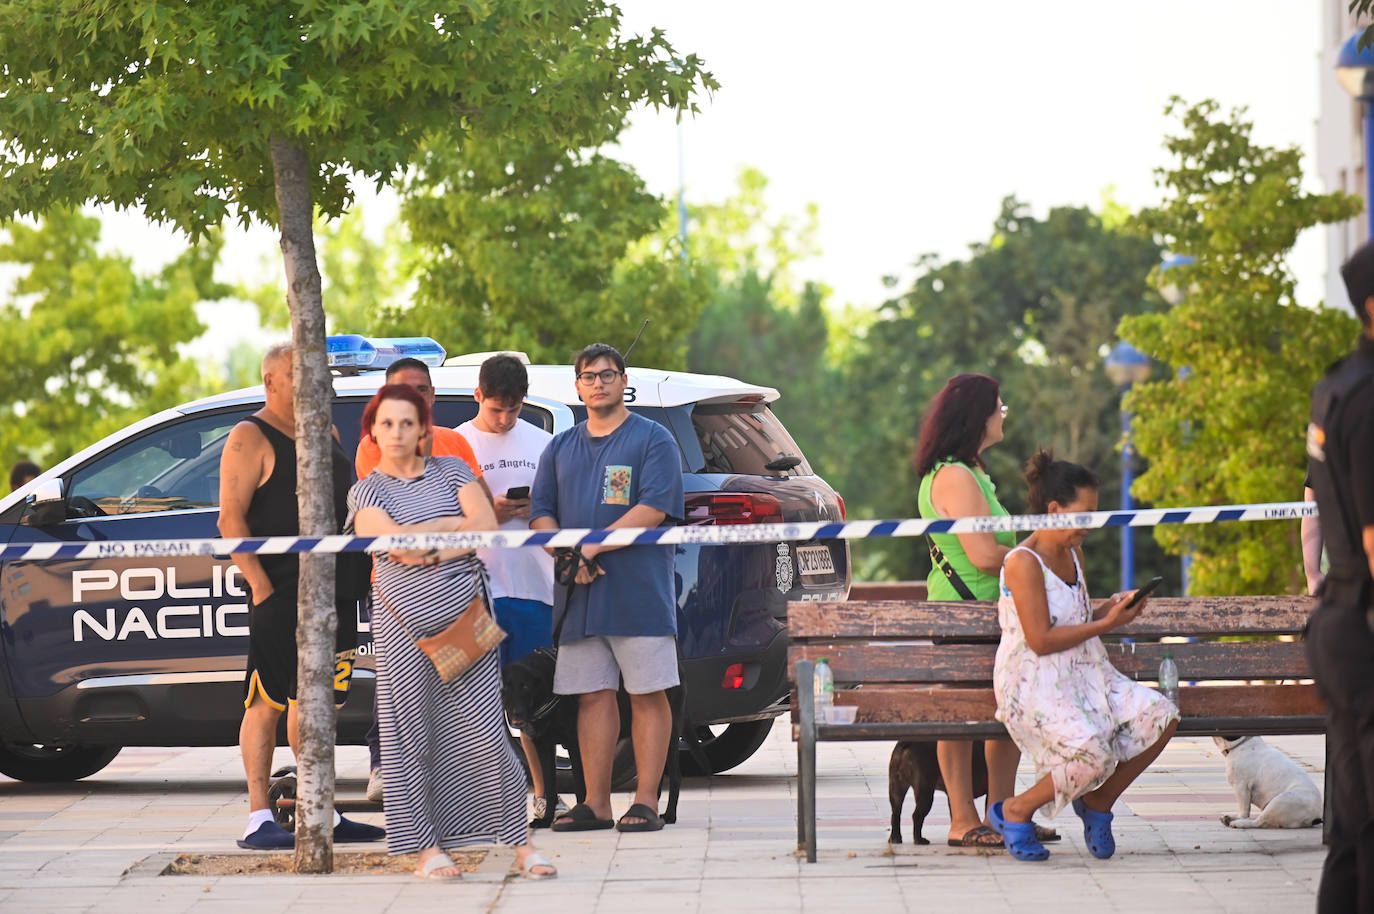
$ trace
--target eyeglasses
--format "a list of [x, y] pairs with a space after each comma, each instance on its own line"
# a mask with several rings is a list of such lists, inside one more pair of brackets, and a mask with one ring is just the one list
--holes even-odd
[[1001, 417], [1005, 419], [1009, 411], [1009, 407], [1004, 404], [999, 407]]
[[599, 372], [594, 372], [588, 371], [577, 374], [577, 381], [584, 386], [591, 386], [598, 378], [604, 384], [609, 385], [622, 375], [622, 372], [614, 369], [606, 369]]

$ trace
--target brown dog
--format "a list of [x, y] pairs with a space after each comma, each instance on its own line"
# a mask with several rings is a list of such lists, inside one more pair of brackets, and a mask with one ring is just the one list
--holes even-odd
[[[925, 845], [931, 843], [922, 836], [922, 826], [933, 805], [934, 794], [937, 789], [946, 790], [939, 768], [935, 742], [902, 741], [895, 745], [889, 762], [889, 796], [891, 808], [891, 828], [889, 840], [893, 844], [902, 844], [901, 827], [901, 813], [907, 791], [911, 790], [915, 796], [915, 808], [912, 818], [914, 844]], [[973, 794], [975, 798], [986, 794], [988, 787], [988, 776], [983, 742], [975, 741], [973, 755]]]

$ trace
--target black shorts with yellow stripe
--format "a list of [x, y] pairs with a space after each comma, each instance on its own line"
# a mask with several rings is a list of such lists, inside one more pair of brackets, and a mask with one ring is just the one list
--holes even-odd
[[[296, 592], [277, 590], [260, 603], [249, 604], [249, 645], [244, 686], [244, 704], [246, 708], [259, 698], [280, 711], [295, 702], [297, 694], [297, 659], [296, 630], [298, 614]], [[356, 659], [357, 631], [357, 602], [350, 601], [337, 607], [338, 625], [333, 680], [336, 707], [341, 707], [346, 700]]]

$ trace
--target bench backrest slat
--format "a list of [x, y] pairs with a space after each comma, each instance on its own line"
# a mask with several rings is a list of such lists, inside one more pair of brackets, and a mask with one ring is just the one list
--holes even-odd
[[[930, 644], [848, 641], [827, 643], [814, 641], [792, 647], [788, 663], [793, 668], [798, 660], [827, 658], [837, 685], [856, 682], [877, 683], [959, 683], [992, 681], [996, 644]], [[1302, 642], [1214, 642], [1106, 644], [1110, 660], [1119, 671], [1137, 680], [1154, 681], [1165, 654], [1172, 654], [1183, 681], [1270, 679], [1299, 679], [1311, 677]]]
[[[951, 602], [853, 601], [838, 603], [793, 602], [788, 605], [789, 634], [793, 641], [815, 638], [865, 638], [993, 640], [1001, 638], [995, 603], [984, 601]], [[1313, 598], [1292, 596], [1250, 596], [1242, 597], [1208, 597], [1154, 598], [1131, 626], [1120, 630], [1120, 635], [1154, 639], [1165, 636], [1287, 634], [1300, 632], [1315, 605]]]
[[[995, 720], [996, 702], [992, 688], [959, 688], [874, 685], [858, 689], [842, 689], [836, 692], [836, 705], [857, 705], [859, 721], [868, 722], [942, 722], [954, 724], [975, 721]], [[1325, 708], [1313, 685], [1236, 684], [1232, 685], [1187, 686], [1180, 687], [1180, 701], [1184, 718], [1235, 719], [1257, 717], [1288, 718], [1308, 718], [1318, 728]]]

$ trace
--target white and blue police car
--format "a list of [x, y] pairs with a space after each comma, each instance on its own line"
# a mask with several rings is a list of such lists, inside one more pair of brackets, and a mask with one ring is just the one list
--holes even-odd
[[[16, 779], [58, 781], [86, 777], [107, 765], [124, 746], [227, 746], [237, 744], [247, 629], [247, 595], [237, 568], [229, 559], [197, 555], [0, 561], [0, 772]], [[788, 600], [843, 600], [850, 584], [848, 545], [835, 540], [747, 545], [678, 547], [676, 566], [680, 642], [689, 716], [715, 772], [744, 762], [762, 743], [775, 717], [788, 708], [785, 619]], [[64, 460], [0, 501], [0, 545], [217, 537], [220, 450], [234, 425], [263, 405], [263, 390], [258, 386], [197, 400], [143, 419]], [[809, 465], [770, 407], [778, 391], [729, 378], [629, 367], [628, 407], [670, 429], [681, 450], [686, 523], [719, 525], [843, 519], [843, 501]], [[392, 360], [410, 354], [432, 366], [436, 423], [453, 428], [476, 415], [474, 391], [483, 353], [450, 358], [429, 339], [371, 340], [353, 335], [330, 338], [330, 361], [335, 369], [333, 419], [350, 454], [358, 441], [361, 413]], [[520, 418], [556, 434], [584, 418], [570, 365], [528, 365], [530, 389]], [[360, 619], [360, 661], [352, 697], [338, 718], [340, 742], [361, 743], [372, 717], [370, 641], [366, 619]], [[685, 771], [703, 774], [685, 753]]]

